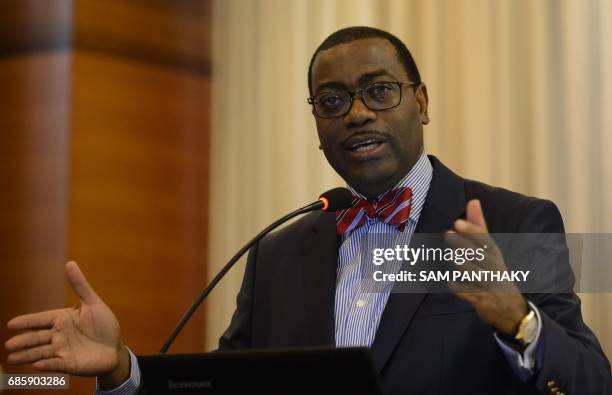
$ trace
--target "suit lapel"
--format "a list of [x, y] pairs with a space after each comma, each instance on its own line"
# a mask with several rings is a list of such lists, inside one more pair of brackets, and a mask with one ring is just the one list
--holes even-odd
[[[424, 206], [419, 219], [415, 233], [442, 233], [451, 228], [453, 221], [464, 213], [466, 204], [463, 180], [448, 169], [434, 157], [430, 156], [433, 167], [433, 176]], [[381, 372], [408, 327], [420, 305], [427, 295], [423, 293], [401, 293], [391, 292], [379, 324], [375, 338], [371, 348], [371, 353], [377, 370]], [[414, 248], [414, 236], [410, 245]]]
[[300, 270], [303, 293], [303, 307], [307, 321], [307, 326], [304, 333], [304, 346], [335, 346], [334, 306], [336, 274], [338, 251], [338, 245], [336, 233], [335, 218], [334, 213], [321, 213], [304, 235], [303, 247], [297, 261]]

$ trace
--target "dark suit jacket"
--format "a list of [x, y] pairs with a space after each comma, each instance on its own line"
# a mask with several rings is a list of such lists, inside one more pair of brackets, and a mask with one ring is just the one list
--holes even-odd
[[[371, 348], [371, 353], [386, 394], [523, 394], [550, 393], [548, 381], [565, 394], [607, 394], [611, 392], [610, 366], [597, 340], [581, 318], [580, 301], [575, 294], [536, 294], [528, 296], [541, 310], [543, 337], [543, 365], [530, 382], [522, 383], [516, 379], [493, 336], [493, 329], [479, 318], [471, 305], [449, 294], [391, 293]], [[321, 346], [334, 346], [334, 303], [338, 246], [333, 213], [318, 212], [309, 215], [262, 240], [250, 253], [241, 290], [237, 299], [237, 307], [229, 327], [220, 339], [219, 350]], [[553, 203], [463, 179], [453, 173], [434, 157], [430, 157], [433, 167], [433, 179], [416, 229], [416, 233], [441, 233], [451, 228], [453, 220], [465, 215], [466, 203], [471, 199], [480, 199], [490, 232], [523, 233], [564, 232], [561, 216]]]

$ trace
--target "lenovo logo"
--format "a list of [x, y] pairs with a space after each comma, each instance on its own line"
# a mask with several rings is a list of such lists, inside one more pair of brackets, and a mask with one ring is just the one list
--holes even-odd
[[198, 389], [211, 388], [213, 384], [209, 381], [176, 381], [168, 380], [168, 390], [193, 389]]

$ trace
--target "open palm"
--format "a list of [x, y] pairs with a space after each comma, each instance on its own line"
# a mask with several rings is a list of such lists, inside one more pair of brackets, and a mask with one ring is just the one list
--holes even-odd
[[119, 323], [112, 312], [93, 290], [75, 262], [68, 262], [65, 269], [68, 282], [80, 300], [81, 305], [77, 308], [67, 308], [47, 311], [15, 317], [7, 325], [9, 329], [26, 331], [6, 341], [5, 346], [10, 353], [7, 359], [9, 363], [15, 364], [32, 363], [37, 370], [61, 372], [85, 376], [105, 376], [117, 368], [120, 355], [125, 348], [121, 343]]

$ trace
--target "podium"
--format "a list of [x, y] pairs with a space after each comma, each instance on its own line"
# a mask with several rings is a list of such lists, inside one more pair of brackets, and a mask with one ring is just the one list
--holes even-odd
[[298, 349], [277, 349], [238, 351], [220, 351], [208, 353], [138, 356], [142, 376], [143, 388], [140, 393], [149, 395], [168, 394], [212, 394], [216, 395], [239, 394], [328, 394], [376, 395], [381, 394], [379, 379], [367, 348], [302, 348]]

